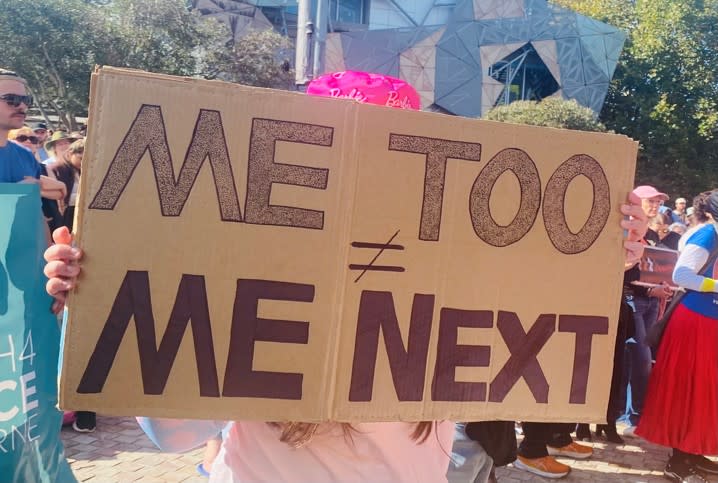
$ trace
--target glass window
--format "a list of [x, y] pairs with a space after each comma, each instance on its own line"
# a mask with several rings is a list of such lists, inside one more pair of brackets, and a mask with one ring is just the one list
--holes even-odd
[[360, 24], [365, 23], [365, 0], [331, 0], [330, 5], [330, 14], [333, 22], [342, 23], [349, 23]]
[[525, 45], [491, 66], [488, 74], [495, 79], [505, 84], [504, 92], [500, 95], [495, 104], [508, 104], [516, 100], [534, 100], [538, 101], [554, 93], [559, 89], [559, 85], [547, 67], [530, 44]]

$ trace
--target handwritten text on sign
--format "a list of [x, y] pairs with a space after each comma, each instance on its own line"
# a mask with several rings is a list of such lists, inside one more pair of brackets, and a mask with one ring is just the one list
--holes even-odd
[[[96, 94], [112, 88], [110, 99], [93, 101], [93, 110], [122, 105], [116, 118], [93, 117], [91, 164], [82, 185], [81, 244], [88, 254], [87, 279], [73, 299], [69, 341], [87, 341], [88, 350], [66, 352], [64, 400], [121, 413], [110, 396], [130, 380], [137, 414], [261, 419], [342, 420], [485, 418], [600, 419], [605, 413], [615, 315], [620, 291], [621, 249], [616, 207], [630, 187], [636, 145], [622, 137], [520, 127], [370, 107], [348, 102], [202, 82], [187, 84], [174, 79], [105, 69], [94, 79]], [[145, 89], [133, 113], [126, 100], [141, 81]], [[178, 115], [169, 99], [191, 92]], [[596, 285], [583, 290], [574, 283], [589, 275]], [[79, 320], [92, 320], [91, 331], [74, 330]]]

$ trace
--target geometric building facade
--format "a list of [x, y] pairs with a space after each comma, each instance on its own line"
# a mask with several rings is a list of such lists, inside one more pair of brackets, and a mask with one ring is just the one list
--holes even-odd
[[458, 0], [444, 25], [415, 25], [410, 27], [331, 33], [327, 41], [325, 71], [361, 70], [391, 75], [407, 81], [420, 92], [423, 107], [468, 117], [480, 117], [496, 105], [519, 99], [539, 100], [552, 95], [574, 100], [598, 113], [604, 101], [625, 40], [625, 34], [617, 28], [541, 0]]
[[[423, 108], [470, 117], [479, 117], [498, 104], [504, 104], [520, 99], [538, 100], [552, 95], [574, 100], [598, 113], [603, 104], [626, 37], [619, 29], [541, 0], [329, 0], [329, 32], [325, 48], [324, 72], [352, 69], [387, 74], [407, 81], [419, 91]], [[293, 38], [296, 34], [297, 0], [193, 0], [193, 8], [228, 24], [236, 42], [249, 30], [273, 28]]]
[[272, 29], [273, 25], [266, 17], [261, 8], [250, 2], [231, 0], [194, 0], [191, 7], [205, 16], [214, 18], [228, 27], [233, 41], [239, 41], [249, 30], [259, 30]]

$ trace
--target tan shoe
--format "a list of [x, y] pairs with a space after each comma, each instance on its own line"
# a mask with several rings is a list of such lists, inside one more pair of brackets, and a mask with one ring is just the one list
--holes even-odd
[[543, 477], [554, 479], [558, 479], [567, 475], [571, 470], [569, 466], [559, 462], [551, 456], [531, 459], [518, 456], [516, 460], [513, 463], [514, 467], [518, 468]]
[[589, 446], [579, 444], [575, 442], [572, 442], [565, 446], [558, 448], [547, 446], [548, 454], [554, 456], [562, 456], [580, 460], [590, 458], [593, 453], [593, 449]]

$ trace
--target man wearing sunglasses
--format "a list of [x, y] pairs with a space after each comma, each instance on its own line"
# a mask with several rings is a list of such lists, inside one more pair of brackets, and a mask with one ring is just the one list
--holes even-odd
[[14, 143], [8, 141], [8, 134], [11, 129], [18, 129], [24, 125], [27, 111], [32, 104], [32, 97], [26, 94], [26, 82], [14, 72], [0, 68], [0, 182], [10, 183], [23, 182], [37, 183], [40, 176], [40, 167], [30, 151]]

